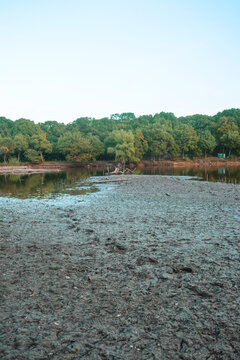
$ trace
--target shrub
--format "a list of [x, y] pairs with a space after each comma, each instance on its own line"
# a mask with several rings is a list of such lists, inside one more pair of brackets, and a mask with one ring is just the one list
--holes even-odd
[[25, 153], [26, 158], [31, 162], [34, 163], [40, 163], [42, 161], [40, 155], [36, 150], [32, 149], [28, 149]]
[[8, 165], [12, 165], [15, 166], [16, 164], [16, 166], [20, 164], [19, 160], [15, 157], [11, 157], [10, 159], [9, 157], [8, 164]]

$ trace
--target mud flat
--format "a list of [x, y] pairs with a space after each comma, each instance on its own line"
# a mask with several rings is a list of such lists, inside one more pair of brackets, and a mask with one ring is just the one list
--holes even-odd
[[240, 185], [191, 181], [185, 178], [162, 176], [125, 176], [130, 181], [97, 184], [101, 191], [85, 197], [65, 197], [54, 200], [24, 200], [0, 198], [1, 270], [1, 343], [0, 347], [1, 359], [35, 360], [46, 359], [170, 359], [194, 359], [199, 360], [240, 359], [239, 335], [240, 331], [239, 300]]

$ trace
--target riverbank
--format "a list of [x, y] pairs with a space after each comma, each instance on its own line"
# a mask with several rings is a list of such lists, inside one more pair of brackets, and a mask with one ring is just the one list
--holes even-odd
[[240, 160], [237, 159], [235, 160], [216, 158], [210, 157], [212, 158], [204, 158], [192, 160], [185, 160], [187, 161], [179, 160], [173, 160], [169, 161], [159, 160], [144, 160], [139, 163], [138, 166], [142, 167], [143, 166], [147, 167], [148, 166], [154, 166], [165, 167], [163, 166], [172, 167], [179, 167], [183, 168], [196, 167], [235, 167], [240, 166]]
[[96, 184], [100, 191], [86, 196], [64, 197], [53, 200], [25, 200], [0, 198], [0, 237], [2, 278], [0, 284], [2, 318], [0, 351], [4, 360], [37, 360], [103, 359], [150, 360], [157, 359], [176, 360], [180, 359], [213, 360], [223, 359], [238, 360], [240, 355], [239, 336], [240, 323], [239, 304], [239, 257], [240, 185], [191, 181], [180, 177], [133, 175], [122, 177], [130, 180], [117, 183]]
[[[63, 171], [68, 169], [81, 168], [98, 168], [113, 169], [117, 166], [117, 162], [107, 162], [101, 161], [85, 163], [65, 162], [52, 161], [38, 164], [25, 164], [17, 166], [0, 166], [0, 174], [27, 174], [47, 172]], [[137, 164], [131, 163], [127, 165], [132, 169], [136, 167], [140, 169], [146, 167], [161, 167], [184, 168], [191, 168], [218, 167], [240, 167], [240, 160], [234, 160], [214, 158], [212, 156], [211, 158], [182, 161], [183, 160], [143, 160]]]

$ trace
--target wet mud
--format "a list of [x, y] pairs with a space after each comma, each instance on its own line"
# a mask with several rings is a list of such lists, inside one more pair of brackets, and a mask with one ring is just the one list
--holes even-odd
[[162, 176], [125, 176], [131, 180], [117, 183], [97, 184], [100, 191], [84, 197], [65, 197], [54, 200], [27, 200], [0, 198], [1, 296], [1, 322], [0, 347], [1, 359], [37, 360], [44, 359], [181, 359], [212, 360], [240, 358], [239, 274], [240, 206], [240, 185], [191, 181], [185, 178]]

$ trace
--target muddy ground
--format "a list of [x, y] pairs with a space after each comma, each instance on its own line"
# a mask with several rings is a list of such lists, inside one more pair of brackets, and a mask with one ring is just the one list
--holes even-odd
[[1, 343], [0, 347], [1, 359], [37, 360], [44, 359], [171, 359], [194, 359], [199, 360], [240, 359], [239, 335], [240, 331], [239, 300], [240, 185], [191, 181], [184, 178], [161, 176], [142, 176], [129, 176], [130, 181], [97, 185], [101, 191], [84, 197], [66, 197], [53, 200], [24, 200], [0, 198], [1, 270]]

